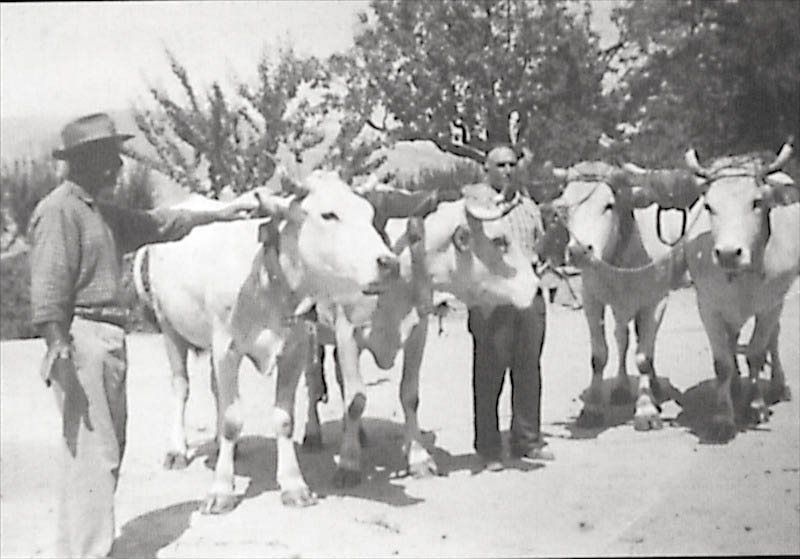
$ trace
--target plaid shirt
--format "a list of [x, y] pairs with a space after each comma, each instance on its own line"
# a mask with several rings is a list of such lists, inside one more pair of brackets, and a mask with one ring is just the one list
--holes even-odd
[[30, 254], [31, 274], [31, 300], [32, 322], [37, 325], [53, 321], [70, 324], [76, 306], [120, 306], [122, 290], [121, 282], [122, 254], [134, 250], [147, 243], [176, 240], [186, 235], [192, 229], [188, 211], [161, 209], [149, 211], [131, 210], [96, 200], [77, 184], [67, 181], [54, 190], [37, 205], [31, 217], [29, 235], [32, 245]]
[[[541, 214], [538, 206], [525, 190], [521, 190], [518, 194], [517, 204], [504, 216], [500, 220], [508, 223], [511, 231], [512, 240], [522, 251], [525, 257], [529, 259], [532, 264], [538, 264], [540, 260], [537, 251], [537, 242], [543, 234], [544, 230]], [[486, 190], [487, 195], [495, 195], [496, 191], [485, 182], [465, 187], [475, 192]]]

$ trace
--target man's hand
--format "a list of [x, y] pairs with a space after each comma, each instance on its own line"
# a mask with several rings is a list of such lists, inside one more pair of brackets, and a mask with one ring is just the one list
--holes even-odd
[[218, 221], [229, 221], [246, 218], [260, 209], [260, 204], [256, 196], [249, 192], [248, 195], [243, 195], [228, 203], [223, 207], [218, 210]]
[[84, 389], [79, 380], [72, 357], [65, 354], [56, 354], [50, 369], [50, 378], [58, 384], [63, 395], [62, 416], [62, 434], [70, 451], [74, 456], [77, 451], [77, 441], [81, 420], [89, 431], [93, 429], [89, 413], [89, 403]]

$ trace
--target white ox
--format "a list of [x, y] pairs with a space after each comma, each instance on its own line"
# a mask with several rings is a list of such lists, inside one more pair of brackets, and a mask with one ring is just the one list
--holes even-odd
[[[584, 312], [590, 332], [592, 377], [577, 424], [583, 427], [602, 426], [605, 420], [602, 382], [608, 354], [605, 332], [605, 307], [610, 306], [615, 320], [614, 334], [618, 350], [618, 381], [611, 395], [611, 404], [627, 404], [635, 400], [634, 427], [638, 430], [660, 429], [662, 425], [657, 399], [661, 397], [654, 364], [655, 341], [666, 307], [669, 291], [678, 285], [686, 269], [681, 248], [681, 221], [672, 213], [663, 217], [663, 227], [660, 236], [656, 229], [657, 193], [650, 183], [631, 184], [638, 177], [602, 162], [582, 162], [568, 169], [553, 169], [554, 174], [567, 181], [563, 193], [553, 204], [569, 231], [568, 256], [570, 263], [581, 269]], [[626, 364], [629, 341], [629, 323], [633, 321], [637, 337], [636, 362], [640, 374], [636, 398], [632, 395]], [[689, 214], [688, 221], [694, 222], [701, 210], [698, 204]]]
[[[284, 504], [307, 505], [317, 502], [300, 472], [292, 440], [294, 400], [298, 378], [307, 363], [313, 339], [305, 322], [295, 317], [308, 307], [309, 298], [335, 305], [355, 300], [364, 291], [397, 278], [398, 262], [372, 225], [373, 208], [334, 173], [314, 172], [303, 183], [304, 197], [289, 204], [267, 198], [269, 210], [285, 217], [274, 243], [279, 250], [268, 249], [259, 242], [259, 220], [214, 224], [198, 228], [182, 240], [146, 248], [149, 290], [140, 276], [136, 282], [140, 291], [149, 291], [153, 307], [162, 329], [173, 374], [173, 389], [176, 415], [167, 467], [186, 463], [187, 453], [183, 417], [189, 390], [186, 362], [188, 348], [211, 349], [212, 366], [212, 386], [216, 399], [219, 450], [212, 485], [203, 510], [208, 513], [226, 512], [235, 506], [233, 469], [235, 445], [243, 425], [238, 386], [238, 368], [243, 357], [249, 357], [261, 372], [271, 371], [277, 364], [276, 397], [273, 418], [277, 441], [277, 478]], [[136, 264], [141, 264], [144, 253], [139, 253]]]
[[[768, 419], [768, 409], [757, 381], [766, 361], [767, 351], [771, 359], [770, 399], [774, 401], [791, 399], [778, 353], [779, 321], [786, 293], [800, 271], [800, 207], [797, 188], [792, 178], [780, 170], [790, 157], [792, 149], [787, 143], [774, 161], [765, 165], [760, 158], [746, 155], [719, 158], [707, 167], [700, 166], [695, 150], [689, 150], [686, 155], [687, 165], [696, 173], [700, 192], [704, 194], [706, 210], [710, 219], [710, 231], [698, 236], [687, 249], [689, 270], [696, 289], [699, 313], [710, 343], [717, 382], [715, 402], [711, 418], [710, 439], [721, 442], [729, 440], [737, 433], [736, 419], [757, 423]], [[740, 408], [734, 408], [734, 396], [739, 386], [739, 371], [736, 360], [738, 337], [743, 324], [754, 316], [755, 320], [753, 332], [745, 351], [750, 382]]]
[[[403, 450], [410, 474], [423, 477], [437, 472], [437, 466], [423, 445], [417, 417], [419, 401], [419, 373], [427, 334], [432, 290], [450, 293], [469, 306], [487, 309], [506, 303], [524, 309], [532, 304], [538, 281], [521, 249], [514, 243], [507, 223], [499, 219], [510, 207], [496, 201], [488, 202], [467, 189], [466, 198], [450, 203], [443, 203], [423, 220], [410, 219], [408, 232], [397, 241], [396, 250], [399, 254], [402, 280], [370, 301], [365, 300], [354, 306], [363, 308], [359, 314], [371, 313], [364, 325], [349, 325], [345, 335], [336, 337], [336, 360], [337, 374], [346, 403], [352, 393], [365, 395], [363, 381], [358, 371], [358, 355], [365, 349], [371, 352], [379, 368], [388, 369], [392, 367], [399, 351], [403, 349], [403, 365], [400, 386], [400, 399], [405, 418]], [[335, 484], [348, 486], [358, 483], [361, 477], [360, 411], [362, 407], [345, 412], [343, 444]], [[309, 412], [304, 443], [308, 448], [321, 444], [320, 426], [316, 406], [319, 394], [311, 392], [309, 396]], [[337, 328], [344, 326], [344, 321], [339, 321]], [[322, 374], [320, 361], [317, 376]]]

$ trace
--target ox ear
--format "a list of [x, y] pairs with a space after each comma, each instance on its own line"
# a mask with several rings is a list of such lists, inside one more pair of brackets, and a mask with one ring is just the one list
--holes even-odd
[[771, 204], [776, 205], [788, 205], [800, 201], [800, 189], [789, 175], [781, 171], [777, 171], [768, 174], [764, 177], [768, 190], [768, 198]]
[[454, 232], [452, 236], [452, 241], [454, 245], [459, 252], [463, 252], [469, 249], [471, 240], [471, 232], [468, 226], [461, 224], [459, 224]]
[[650, 188], [643, 186], [633, 186], [630, 190], [630, 194], [629, 194], [631, 205], [636, 208], [645, 208], [657, 202], [657, 197], [654, 191]]

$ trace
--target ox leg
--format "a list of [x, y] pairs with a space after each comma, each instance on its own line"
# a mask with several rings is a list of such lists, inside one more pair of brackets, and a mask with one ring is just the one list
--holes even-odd
[[418, 324], [413, 327], [404, 346], [404, 353], [403, 370], [400, 385], [400, 399], [405, 417], [405, 427], [403, 451], [407, 461], [409, 473], [415, 477], [428, 477], [437, 473], [436, 463], [424, 447], [418, 423], [419, 388], [420, 370], [428, 329], [429, 320], [427, 316], [422, 316]]
[[610, 400], [612, 405], [626, 405], [634, 402], [631, 393], [629, 377], [627, 371], [627, 353], [629, 345], [629, 322], [627, 317], [620, 316], [615, 313], [615, 327], [614, 334], [618, 352], [618, 368], [616, 385], [611, 394]]
[[235, 446], [243, 426], [243, 420], [238, 385], [238, 369], [243, 356], [233, 347], [233, 341], [228, 335], [221, 333], [223, 328], [215, 323], [212, 344], [212, 366], [217, 388], [217, 428], [219, 449], [211, 489], [205, 501], [203, 512], [207, 514], [217, 514], [229, 512], [234, 509], [238, 501], [234, 493], [234, 460]]
[[590, 334], [592, 379], [584, 401], [584, 406], [575, 423], [580, 427], [592, 428], [602, 426], [604, 422], [602, 385], [603, 373], [608, 357], [608, 350], [605, 337], [604, 304], [590, 297], [584, 290], [583, 303], [584, 314], [588, 324]]
[[172, 416], [169, 445], [163, 464], [164, 469], [186, 469], [190, 460], [187, 442], [185, 422], [185, 414], [189, 393], [189, 382], [187, 366], [187, 356], [190, 345], [164, 320], [161, 325], [163, 334], [163, 338], [172, 374], [171, 383], [171, 392]]
[[355, 486], [361, 482], [361, 447], [359, 436], [362, 415], [366, 405], [366, 389], [359, 370], [359, 352], [355, 338], [353, 325], [347, 318], [343, 309], [339, 306], [336, 313], [335, 328], [337, 363], [341, 371], [342, 380], [343, 402], [345, 410], [344, 417], [344, 430], [338, 467], [333, 481], [336, 486], [343, 487]]
[[324, 375], [325, 346], [321, 344], [317, 348], [318, 354], [318, 358], [309, 364], [306, 374], [308, 393], [308, 403], [307, 418], [302, 446], [307, 450], [314, 451], [322, 449], [323, 445], [320, 421], [317, 406], [319, 402], [327, 403], [328, 395], [328, 390]]
[[791, 400], [791, 392], [789, 387], [786, 383], [784, 370], [779, 355], [779, 343], [780, 323], [778, 322], [768, 345], [771, 368], [771, 375], [769, 393], [769, 402], [774, 403]]
[[639, 373], [639, 382], [634, 417], [634, 429], [639, 430], [652, 430], [661, 429], [663, 425], [660, 415], [661, 410], [657, 400], [660, 395], [660, 390], [654, 366], [654, 357], [656, 336], [664, 315], [667, 300], [665, 299], [654, 306], [649, 306], [641, 310], [635, 318], [635, 325], [637, 336], [637, 343], [636, 362]]
[[754, 329], [749, 343], [746, 350], [746, 359], [749, 371], [747, 402], [748, 406], [745, 413], [745, 420], [750, 423], [759, 424], [768, 421], [770, 412], [759, 385], [758, 380], [766, 362], [766, 354], [774, 333], [777, 329], [780, 315], [780, 307], [777, 312], [773, 311], [756, 316]]
[[709, 435], [712, 440], [719, 442], [727, 442], [735, 436], [737, 430], [735, 419], [732, 392], [738, 384], [738, 369], [736, 363], [736, 337], [732, 330], [717, 313], [705, 309], [700, 304], [700, 315], [709, 340], [713, 357], [716, 380], [716, 394]]
[[276, 382], [276, 402], [273, 414], [273, 419], [277, 442], [277, 464], [276, 477], [281, 490], [281, 499], [283, 504], [289, 506], [309, 506], [317, 503], [317, 496], [308, 488], [300, 469], [293, 439], [295, 396], [300, 375], [308, 362], [309, 352], [320, 350], [317, 346], [311, 348], [312, 340], [299, 326], [290, 337], [278, 361], [278, 376]]

